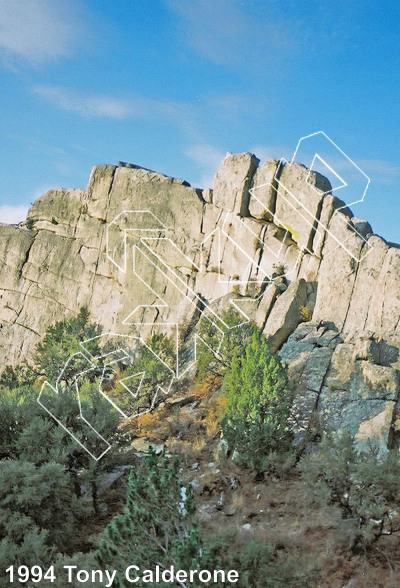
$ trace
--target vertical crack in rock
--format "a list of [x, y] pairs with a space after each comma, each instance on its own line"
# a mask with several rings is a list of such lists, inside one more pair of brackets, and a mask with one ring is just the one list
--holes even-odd
[[[343, 329], [345, 329], [345, 327], [347, 319], [350, 309], [353, 295], [356, 285], [356, 283], [361, 262], [357, 262], [354, 260], [356, 264], [355, 270], [352, 272], [355, 274], [350, 294], [348, 307], [343, 321]], [[366, 243], [363, 242], [360, 249], [360, 257], [362, 257], [362, 252], [366, 244]]]
[[214, 179], [213, 202], [214, 205], [227, 211], [231, 211], [241, 217], [245, 217], [250, 216], [249, 209], [249, 202], [250, 196], [249, 191], [253, 177], [256, 172], [260, 160], [251, 153], [232, 154], [228, 153], [217, 172]]
[[24, 268], [28, 262], [31, 251], [34, 244], [37, 236], [40, 233], [35, 233], [33, 236], [32, 240], [27, 249], [25, 253], [25, 255], [18, 273], [19, 273], [19, 279], [23, 278], [22, 277], [23, 272]]
[[[94, 295], [94, 284], [98, 271], [100, 260], [103, 255], [103, 249], [105, 246], [105, 238], [107, 225], [105, 223], [100, 229], [100, 234], [98, 254], [93, 275], [90, 286], [90, 306], [92, 302]], [[110, 203], [111, 195], [114, 184], [115, 177], [117, 168], [115, 166], [112, 171], [110, 182], [107, 193], [106, 198], [106, 203], [104, 213], [104, 218], [107, 222], [108, 217], [108, 213], [110, 208]]]
[[[315, 219], [313, 224], [313, 228], [312, 228], [307, 246], [308, 251], [315, 253], [314, 248], [314, 240], [319, 226], [319, 222], [321, 218], [322, 209], [325, 196], [324, 198], [322, 198], [318, 205], [317, 210], [315, 215]], [[321, 236], [322, 240], [323, 236]]]

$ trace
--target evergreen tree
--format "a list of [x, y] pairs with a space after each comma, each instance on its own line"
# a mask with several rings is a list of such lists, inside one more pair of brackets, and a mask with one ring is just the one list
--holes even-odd
[[[48, 381], [54, 383], [57, 379], [64, 366], [66, 360], [73, 354], [82, 351], [80, 343], [86, 340], [92, 339], [100, 334], [100, 328], [90, 322], [89, 310], [83, 306], [76, 317], [62, 320], [53, 325], [48, 328], [43, 341], [38, 344], [34, 357], [37, 375], [45, 377]], [[93, 356], [101, 355], [97, 340], [86, 343], [86, 347]], [[68, 371], [64, 374], [67, 383], [70, 376], [74, 376], [76, 372], [69, 374]], [[86, 363], [82, 367], [87, 368]]]
[[[0, 415], [0, 552], [8, 554], [6, 560], [0, 559], [0, 563], [15, 564], [48, 564], [58, 550], [63, 552], [73, 545], [77, 528], [87, 510], [81, 498], [81, 487], [92, 491], [94, 509], [97, 514], [97, 487], [100, 475], [118, 465], [120, 448], [126, 444], [126, 439], [118, 427], [120, 420], [117, 412], [106, 399], [99, 394], [99, 380], [96, 374], [81, 378], [80, 385], [82, 410], [91, 423], [96, 423], [104, 436], [110, 441], [112, 448], [99, 463], [92, 460], [85, 450], [38, 404], [37, 399], [41, 384], [32, 382], [30, 376], [32, 371], [7, 368], [1, 377]], [[87, 310], [83, 309], [75, 318], [62, 321], [48, 329], [45, 339], [37, 348], [36, 359], [41, 374], [54, 382], [69, 353], [79, 352], [79, 342], [96, 335], [98, 329], [89, 323]], [[67, 381], [55, 399], [54, 415], [57, 411], [65, 416], [68, 427], [78, 439], [84, 440], [84, 428], [80, 419], [73, 377]], [[92, 352], [98, 356], [101, 351], [93, 346]], [[30, 377], [24, 382], [24, 373]]]
[[[179, 459], [165, 458], [162, 464], [158, 464], [155, 452], [151, 450], [146, 457], [143, 470], [133, 467], [130, 473], [127, 501], [124, 513], [115, 517], [102, 536], [96, 556], [98, 562], [102, 567], [111, 566], [117, 569], [124, 569], [133, 562], [141, 569], [154, 569], [157, 563], [161, 569], [174, 565], [176, 569], [199, 569], [207, 563], [195, 517], [196, 508], [191, 487], [183, 487], [178, 475], [179, 469]], [[116, 586], [120, 588], [130, 586], [121, 575]]]
[[201, 338], [198, 344], [197, 355], [197, 380], [203, 380], [211, 375], [218, 376], [223, 376], [229, 369], [234, 358], [242, 356], [246, 347], [251, 342], [252, 334], [258, 330], [254, 323], [248, 322], [242, 325], [244, 317], [232, 309], [222, 312], [221, 317], [223, 321], [229, 328], [225, 333], [217, 355], [214, 351], [219, 348], [221, 332], [214, 327], [213, 323], [204, 316], [200, 320], [198, 328], [198, 334]]
[[0, 564], [14, 565], [49, 565], [57, 550], [61, 550], [73, 538], [75, 520], [83, 513], [81, 504], [75, 499], [70, 478], [62, 466], [51, 462], [38, 466], [22, 459], [4, 460], [0, 462], [0, 554]]
[[223, 389], [227, 396], [227, 401], [222, 424], [223, 432], [230, 446], [238, 451], [242, 464], [260, 471], [265, 467], [269, 455], [286, 451], [290, 446], [291, 437], [287, 421], [293, 398], [293, 394], [286, 371], [279, 357], [270, 353], [267, 341], [260, 332], [254, 331], [250, 344], [246, 346], [244, 355], [233, 357], [230, 369], [224, 378]]
[[158, 333], [151, 336], [145, 345], [140, 345], [133, 356], [130, 359], [130, 365], [125, 369], [121, 375], [122, 379], [137, 374], [146, 373], [141, 382], [139, 392], [135, 400], [125, 394], [125, 402], [122, 395], [117, 396], [117, 404], [121, 408], [128, 414], [140, 413], [150, 409], [154, 405], [159, 404], [163, 399], [163, 394], [158, 393], [155, 402], [154, 400], [159, 387], [165, 390], [169, 385], [175, 369], [176, 357], [176, 353], [173, 342], [166, 335]]

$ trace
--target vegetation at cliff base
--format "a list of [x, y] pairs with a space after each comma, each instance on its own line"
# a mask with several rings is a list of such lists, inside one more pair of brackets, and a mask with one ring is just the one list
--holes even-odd
[[[84, 569], [124, 568], [133, 563], [143, 569], [162, 568], [239, 570], [238, 588], [295, 588], [325, 586], [333, 574], [339, 587], [363, 565], [365, 588], [378, 586], [376, 569], [387, 578], [395, 578], [400, 565], [397, 554], [400, 527], [397, 505], [400, 499], [400, 460], [398, 452], [360, 452], [350, 435], [320, 435], [297, 447], [293, 443], [291, 409], [296, 391], [279, 356], [271, 353], [267, 341], [251, 322], [229, 330], [215, 357], [205, 344], [200, 350], [197, 373], [182, 380], [169, 397], [161, 397], [151, 410], [134, 419], [124, 419], [98, 391], [103, 366], [85, 372], [79, 383], [82, 409], [96, 423], [112, 447], [99, 462], [92, 459], [76, 440], [84, 442], [86, 433], [76, 404], [76, 366], [67, 364], [54, 406], [65, 418], [74, 439], [38, 404], [37, 397], [46, 378], [54, 382], [70, 356], [81, 352], [80, 341], [88, 340], [93, 357], [113, 351], [111, 340], [102, 348], [99, 343], [100, 329], [92, 323], [85, 308], [76, 316], [51, 326], [38, 346], [32, 364], [6, 368], [0, 379], [0, 569], [13, 565], [56, 565], [56, 587], [65, 585], [63, 565], [77, 565]], [[131, 366], [127, 360], [117, 365], [107, 380], [107, 393], [117, 402], [124, 400], [120, 381], [146, 369], [150, 375], [143, 388], [143, 400], [152, 398], [153, 386], [162, 385], [173, 358], [173, 344], [165, 335], [154, 335], [135, 354]], [[216, 335], [206, 320], [198, 329], [204, 340], [214, 344]], [[240, 318], [230, 311], [223, 319], [234, 326]], [[114, 585], [124, 587], [124, 577], [120, 574]]]

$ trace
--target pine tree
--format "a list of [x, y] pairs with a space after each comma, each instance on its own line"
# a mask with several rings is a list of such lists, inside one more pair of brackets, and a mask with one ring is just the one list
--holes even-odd
[[[151, 450], [146, 457], [143, 470], [136, 468], [131, 468], [126, 506], [123, 514], [115, 517], [102, 536], [96, 556], [98, 563], [104, 567], [108, 565], [118, 569], [124, 569], [133, 562], [142, 569], [154, 569], [155, 565], [167, 568], [174, 564], [176, 569], [199, 569], [199, 565], [205, 565], [206, 555], [202, 547], [202, 543], [195, 517], [196, 509], [191, 485], [184, 488], [179, 478], [179, 458], [171, 459], [167, 457], [159, 465], [155, 452]], [[121, 576], [118, 587], [130, 586]]]
[[291, 438], [287, 421], [293, 398], [293, 395], [286, 371], [279, 357], [270, 353], [267, 341], [260, 332], [254, 332], [250, 344], [246, 346], [244, 355], [234, 357], [231, 366], [224, 379], [223, 389], [228, 397], [223, 420], [223, 432], [230, 446], [239, 452], [242, 464], [258, 470], [262, 470], [269, 454], [277, 453], [287, 450]]

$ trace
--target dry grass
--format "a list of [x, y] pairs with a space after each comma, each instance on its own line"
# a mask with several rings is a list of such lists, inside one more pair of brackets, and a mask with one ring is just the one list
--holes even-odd
[[224, 410], [226, 405], [227, 399], [226, 395], [222, 393], [215, 397], [209, 402], [203, 422], [206, 431], [207, 437], [214, 437], [220, 430], [220, 425]]
[[206, 449], [206, 442], [204, 438], [200, 437], [196, 437], [193, 441], [187, 441], [180, 439], [172, 439], [168, 441], [167, 448], [168, 453], [179, 456], [183, 464], [187, 467], [191, 466], [192, 464], [201, 460]]

